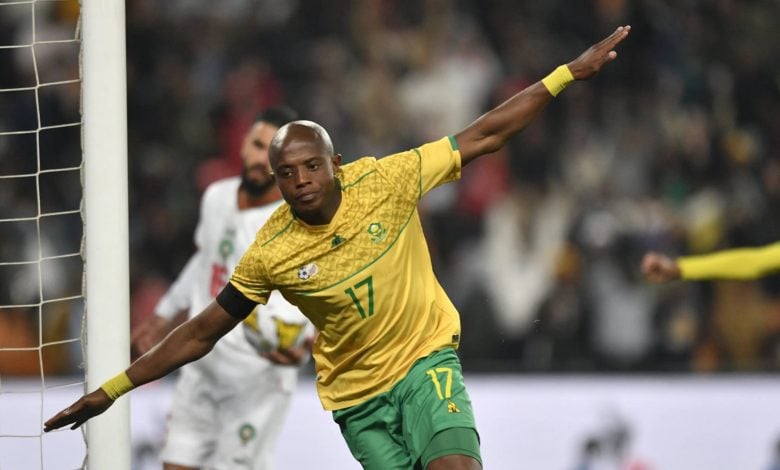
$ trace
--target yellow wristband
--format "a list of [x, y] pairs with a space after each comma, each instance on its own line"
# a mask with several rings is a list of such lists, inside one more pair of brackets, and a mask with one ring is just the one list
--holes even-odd
[[122, 372], [113, 378], [105, 382], [100, 388], [108, 395], [111, 400], [115, 400], [135, 387], [125, 372]]
[[561, 65], [555, 69], [555, 70], [542, 80], [542, 82], [549, 92], [555, 97], [566, 88], [569, 84], [575, 80], [567, 65]]

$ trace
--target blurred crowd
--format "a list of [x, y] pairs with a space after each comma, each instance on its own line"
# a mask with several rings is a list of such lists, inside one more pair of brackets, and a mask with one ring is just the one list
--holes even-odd
[[[622, 24], [632, 24], [632, 35], [620, 48], [618, 60], [590, 82], [572, 85], [500, 153], [477, 161], [464, 172], [462, 181], [433, 191], [420, 206], [438, 277], [463, 315], [462, 360], [470, 370], [551, 372], [757, 371], [780, 370], [780, 276], [753, 282], [702, 282], [652, 286], [639, 279], [639, 259], [648, 249], [679, 255], [780, 241], [780, 82], [780, 31], [775, 26], [780, 4], [774, 1], [616, 0], [521, 2], [505, 0], [428, 0], [417, 2], [390, 0], [268, 0], [178, 1], [127, 0], [127, 59], [132, 313], [134, 323], [146, 316], [193, 251], [192, 238], [201, 193], [209, 182], [240, 171], [239, 140], [259, 109], [284, 102], [325, 127], [347, 163], [364, 155], [382, 156], [457, 132], [479, 115], [569, 60]], [[4, 43], [24, 34], [24, 27], [5, 20], [0, 30]], [[62, 7], [46, 17], [52, 30], [73, 19]], [[14, 153], [0, 144], [0, 168], [5, 172]], [[12, 196], [0, 198], [3, 214], [19, 207]], [[70, 111], [67, 91], [61, 91], [56, 105]], [[3, 67], [0, 88], [17, 78]], [[80, 238], [80, 227], [70, 227], [63, 239]], [[0, 125], [17, 116], [2, 111]], [[3, 234], [0, 251], [11, 245]]]
[[82, 234], [81, 203], [81, 147], [78, 18], [78, 2], [0, 2], [0, 381], [5, 374], [37, 375], [70, 369], [81, 362], [80, 334], [83, 303], [81, 296], [83, 262], [80, 256]]

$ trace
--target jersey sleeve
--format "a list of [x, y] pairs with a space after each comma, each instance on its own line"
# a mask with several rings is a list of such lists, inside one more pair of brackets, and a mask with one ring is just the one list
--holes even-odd
[[729, 279], [744, 280], [755, 279], [780, 270], [780, 242], [755, 248], [741, 248], [722, 251], [706, 255], [682, 257], [677, 260], [682, 278], [692, 280], [715, 279]]
[[203, 246], [205, 235], [204, 221], [206, 217], [212, 187], [210, 186], [205, 191], [200, 201], [199, 216], [198, 222], [194, 234], [194, 243], [197, 251], [192, 255], [174, 282], [168, 290], [158, 302], [154, 310], [155, 314], [164, 318], [169, 319], [173, 318], [176, 314], [182, 310], [190, 308], [191, 304], [191, 297], [197, 277], [197, 271], [200, 267], [202, 260], [202, 255], [199, 250]]
[[455, 139], [451, 137], [446, 137], [437, 141], [425, 144], [420, 147], [408, 151], [395, 154], [377, 160], [377, 169], [392, 186], [403, 194], [418, 200], [429, 191], [442, 184], [459, 179], [461, 172], [461, 158]]
[[270, 284], [267, 273], [267, 270], [263, 262], [262, 252], [262, 248], [256, 239], [244, 254], [234, 270], [229, 282], [245, 297], [253, 302], [260, 304], [266, 304], [273, 288]]
[[196, 279], [196, 273], [200, 263], [200, 253], [196, 252], [190, 258], [174, 282], [158, 302], [155, 307], [154, 313], [159, 316], [170, 320], [178, 313], [183, 310], [190, 308], [191, 293], [192, 293]]

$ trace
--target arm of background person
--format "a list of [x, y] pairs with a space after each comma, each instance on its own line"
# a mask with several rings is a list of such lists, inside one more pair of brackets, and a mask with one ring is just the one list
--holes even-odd
[[205, 242], [206, 230], [205, 225], [209, 219], [209, 213], [213, 211], [217, 200], [214, 195], [216, 190], [214, 185], [210, 185], [204, 192], [199, 204], [199, 217], [193, 237], [195, 251], [168, 290], [158, 302], [154, 309], [153, 314], [132, 331], [131, 338], [131, 346], [133, 353], [144, 354], [157, 344], [175, 327], [188, 316], [191, 305], [192, 297], [196, 282], [198, 269], [205, 269], [202, 265], [204, 258], [200, 248]]
[[[538, 114], [553, 97], [553, 90], [548, 89], [549, 85], [561, 85], [553, 88], [556, 94], [572, 80], [587, 80], [599, 72], [604, 65], [618, 57], [614, 48], [628, 36], [631, 26], [621, 26], [609, 36], [591, 47], [565, 66], [560, 67], [547, 78], [526, 88], [492, 110], [483, 115], [455, 136], [461, 156], [461, 165], [464, 166], [477, 157], [486, 154], [492, 153], [503, 147], [510, 138], [522, 130], [535, 119]], [[552, 75], [557, 75], [552, 82], [547, 81]], [[561, 81], [561, 74], [565, 74], [567, 78]], [[568, 71], [561, 68], [568, 67]]]
[[752, 248], [738, 248], [720, 251], [703, 255], [681, 257], [676, 259], [672, 259], [659, 253], [647, 253], [643, 259], [641, 267], [643, 274], [648, 281], [655, 282], [665, 282], [677, 279], [692, 280], [719, 279], [748, 280], [756, 279], [780, 270], [780, 243], [773, 244]]
[[175, 318], [180, 318], [181, 314], [189, 310], [191, 303], [191, 299], [197, 272], [200, 265], [201, 256], [198, 250], [190, 258], [174, 282], [157, 303], [152, 314], [133, 330], [131, 337], [131, 346], [140, 354], [144, 354], [161, 341], [176, 325]]
[[282, 365], [298, 365], [303, 363], [307, 360], [311, 353], [313, 344], [317, 336], [313, 335], [307, 337], [301, 346], [295, 346], [285, 349], [275, 349], [261, 355], [275, 364]]

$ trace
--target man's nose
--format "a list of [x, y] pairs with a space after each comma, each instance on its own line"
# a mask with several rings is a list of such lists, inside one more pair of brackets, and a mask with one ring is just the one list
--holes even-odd
[[304, 186], [310, 183], [310, 179], [308, 176], [308, 172], [304, 170], [300, 170], [295, 172], [294, 173], [294, 181], [295, 185], [299, 187]]

